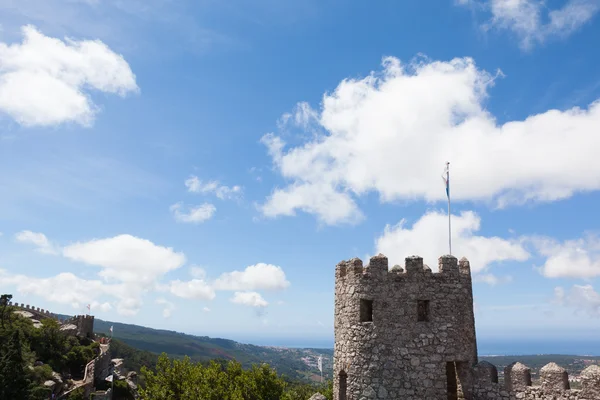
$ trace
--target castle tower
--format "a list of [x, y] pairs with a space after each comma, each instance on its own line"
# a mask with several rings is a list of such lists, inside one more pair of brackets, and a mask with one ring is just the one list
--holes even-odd
[[371, 258], [368, 267], [363, 267], [362, 261], [356, 258], [338, 263], [335, 274], [335, 293], [334, 400], [381, 399], [426, 400], [472, 399], [472, 368], [477, 362], [477, 356], [470, 263], [464, 258], [459, 263], [453, 255], [439, 257], [439, 272], [433, 273], [417, 255], [405, 259], [405, 270], [396, 266], [388, 272], [388, 259], [381, 254]]

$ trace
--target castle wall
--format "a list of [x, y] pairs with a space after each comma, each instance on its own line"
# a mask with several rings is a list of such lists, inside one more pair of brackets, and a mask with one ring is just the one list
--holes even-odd
[[56, 315], [52, 313], [47, 310], [41, 309], [41, 308], [28, 305], [21, 303], [22, 304], [10, 302], [9, 301], [8, 305], [31, 313], [35, 319], [40, 321], [47, 318], [57, 319]]
[[96, 382], [105, 380], [110, 374], [111, 366], [111, 361], [110, 352], [106, 352], [97, 357], [94, 361], [94, 379]]
[[505, 368], [505, 384], [498, 383], [496, 367], [487, 362], [483, 361], [474, 368], [473, 400], [564, 400], [600, 400], [600, 367], [595, 365], [588, 367], [581, 373], [582, 389], [570, 389], [567, 372], [562, 368], [553, 363], [548, 364], [540, 370], [541, 381], [539, 386], [532, 386], [531, 381], [530, 369], [519, 363], [514, 363]]
[[72, 324], [77, 326], [77, 335], [83, 337], [94, 338], [93, 330], [94, 328], [94, 316], [90, 315], [77, 315], [65, 321], [64, 324]]
[[[368, 268], [358, 258], [342, 262], [336, 267], [335, 300], [334, 398], [347, 400], [372, 399], [448, 399], [449, 389], [470, 400], [473, 391], [472, 369], [477, 360], [471, 277], [469, 263], [464, 258], [459, 265], [455, 257], [445, 255], [439, 259], [439, 273], [432, 273], [420, 257], [408, 257], [404, 269], [389, 270], [386, 256], [379, 255], [370, 259]], [[369, 309], [372, 300], [372, 321], [360, 322], [370, 317]]]

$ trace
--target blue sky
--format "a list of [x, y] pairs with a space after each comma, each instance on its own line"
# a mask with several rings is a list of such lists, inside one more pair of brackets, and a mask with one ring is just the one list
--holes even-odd
[[385, 253], [392, 266], [417, 253], [435, 270], [437, 257], [447, 252], [447, 211], [442, 176], [445, 161], [451, 161], [453, 254], [471, 259], [479, 339], [589, 339], [600, 326], [600, 244], [597, 205], [600, 198], [600, 169], [596, 157], [600, 142], [600, 77], [596, 39], [600, 37], [599, 2], [590, 0], [547, 1], [511, 0], [422, 2], [256, 1], [251, 4], [239, 1], [0, 0], [0, 291], [13, 293], [15, 300], [62, 313], [85, 313], [87, 303], [98, 318], [254, 342], [332, 341], [334, 268], [339, 260]]

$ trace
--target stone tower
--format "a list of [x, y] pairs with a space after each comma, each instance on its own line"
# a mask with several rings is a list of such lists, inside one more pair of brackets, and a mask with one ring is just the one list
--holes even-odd
[[335, 274], [335, 299], [334, 400], [388, 399], [423, 400], [472, 399], [473, 367], [477, 362], [477, 355], [470, 262], [463, 258], [459, 263], [455, 257], [447, 255], [439, 258], [439, 272], [433, 274], [430, 268], [424, 265], [422, 257], [414, 256], [405, 259], [405, 270], [397, 266], [388, 272], [388, 259], [381, 254], [371, 258], [367, 268], [358, 258], [338, 263]]

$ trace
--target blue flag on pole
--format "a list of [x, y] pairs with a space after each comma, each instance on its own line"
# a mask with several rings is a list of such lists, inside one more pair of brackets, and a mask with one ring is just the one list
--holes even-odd
[[449, 200], [449, 164], [447, 161], [442, 177], [444, 181], [446, 189], [446, 193]]

